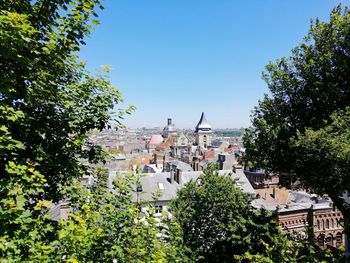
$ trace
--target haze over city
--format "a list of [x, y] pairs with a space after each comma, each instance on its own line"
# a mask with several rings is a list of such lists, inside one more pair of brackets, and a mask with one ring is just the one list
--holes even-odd
[[317, 0], [297, 1], [288, 0], [284, 1], [178, 1], [170, 2], [157, 1], [107, 1], [105, 10], [100, 13], [100, 25], [92, 32], [81, 52], [81, 58], [87, 61], [90, 70], [99, 69], [101, 65], [109, 64], [113, 67], [110, 76], [112, 81], [122, 92], [127, 104], [135, 105], [137, 109], [131, 116], [126, 117], [126, 125], [133, 128], [142, 127], [162, 127], [167, 117], [170, 115], [178, 128], [193, 128], [201, 112], [205, 111], [208, 119], [215, 128], [248, 127], [250, 123], [249, 113], [268, 90], [266, 85], [261, 78], [261, 74], [268, 62], [289, 54], [291, 49], [301, 42], [309, 29], [311, 19], [317, 18], [328, 21], [330, 12], [334, 6], [345, 1], [321, 1]]

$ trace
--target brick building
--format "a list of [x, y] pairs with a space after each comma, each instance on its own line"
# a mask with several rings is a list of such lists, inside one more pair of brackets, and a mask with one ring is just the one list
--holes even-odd
[[310, 237], [314, 238], [318, 245], [322, 247], [330, 246], [333, 247], [338, 247], [345, 243], [344, 228], [342, 224], [343, 220], [343, 217], [341, 213], [334, 205], [331, 199], [327, 197], [321, 198], [302, 191], [294, 191], [276, 188], [267, 188], [263, 189], [255, 189], [257, 197], [252, 204], [256, 207], [263, 207], [275, 213], [276, 215], [276, 221], [281, 228], [296, 238], [300, 239]]

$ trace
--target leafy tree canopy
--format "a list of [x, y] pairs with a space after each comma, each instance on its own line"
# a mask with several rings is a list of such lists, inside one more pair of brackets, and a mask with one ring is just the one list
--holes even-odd
[[109, 81], [105, 72], [94, 75], [86, 71], [84, 62], [79, 61], [77, 53], [89, 34], [93, 24], [98, 24], [96, 10], [102, 7], [99, 0], [58, 0], [52, 1], [42, 0], [32, 1], [28, 0], [20, 1], [0, 1], [0, 181], [0, 259], [17, 262], [26, 260], [41, 261], [34, 255], [46, 255], [51, 248], [49, 244], [57, 237], [57, 225], [45, 211], [54, 203], [60, 200], [73, 198], [68, 189], [75, 179], [93, 172], [87, 164], [99, 162], [103, 156], [100, 149], [89, 144], [87, 132], [93, 129], [101, 130], [109, 127], [112, 121], [119, 123], [125, 111], [112, 112], [116, 104], [122, 101], [121, 94]]
[[[85, 167], [79, 161], [80, 157], [86, 159], [91, 163], [98, 161], [99, 151], [93, 147], [82, 147], [86, 142], [87, 137], [86, 133], [93, 129], [101, 130], [109, 127], [110, 121], [121, 116], [125, 112], [120, 112], [114, 116], [111, 112], [116, 104], [121, 101], [120, 93], [107, 79], [105, 74], [91, 75], [85, 68], [85, 63], [78, 61], [77, 53], [96, 20], [95, 10], [101, 3], [97, 0], [59, 0], [53, 1], [39, 0], [37, 1], [5, 1], [0, 4], [0, 80], [1, 89], [0, 96], [1, 114], [10, 118], [12, 122], [1, 120], [1, 124], [7, 135], [22, 144], [20, 148], [11, 149], [11, 155], [17, 155], [10, 160], [16, 164], [27, 165], [32, 164], [45, 178], [43, 198], [58, 201], [61, 197], [60, 186], [70, 182], [72, 178], [87, 172]], [[6, 174], [5, 168], [9, 161], [8, 151], [1, 152], [0, 165], [0, 172]], [[11, 113], [21, 117], [11, 117]]]
[[246, 149], [246, 158], [255, 165], [280, 174], [282, 180], [297, 183], [302, 187], [310, 189], [319, 194], [328, 194], [342, 212], [346, 219], [350, 219], [350, 209], [342, 197], [343, 193], [350, 191], [349, 174], [344, 167], [349, 166], [349, 113], [350, 99], [350, 13], [348, 8], [336, 7], [331, 13], [329, 22], [324, 22], [317, 20], [312, 23], [309, 33], [303, 42], [293, 50], [291, 57], [285, 57], [268, 65], [263, 76], [272, 94], [266, 96], [253, 111], [252, 118], [252, 127], [245, 132], [244, 141]]
[[186, 249], [183, 244], [180, 234], [180, 229], [176, 222], [170, 222], [166, 214], [160, 218], [155, 218], [150, 214], [155, 213], [155, 208], [150, 204], [146, 210], [141, 210], [139, 206], [133, 203], [131, 194], [134, 190], [137, 180], [133, 174], [128, 174], [121, 176], [117, 176], [113, 183], [112, 187], [107, 187], [108, 173], [105, 169], [97, 169], [95, 176], [96, 182], [88, 191], [75, 186], [75, 191], [82, 191], [79, 195], [81, 201], [75, 203], [80, 209], [71, 214], [70, 219], [59, 221], [58, 239], [50, 243], [50, 253], [48, 258], [51, 262], [55, 262], [64, 257], [68, 260], [80, 262], [129, 262], [191, 262], [189, 257], [184, 253]]
[[195, 262], [259, 262], [263, 263], [282, 262], [303, 262], [307, 263], [314, 262], [338, 262], [339, 255], [328, 250], [322, 250], [307, 240], [294, 241], [285, 236], [276, 225], [273, 214], [263, 209], [254, 209], [251, 205], [249, 196], [236, 187], [236, 183], [229, 175], [219, 176], [213, 167], [209, 167], [196, 181], [192, 181], [179, 191], [177, 197], [173, 202], [171, 206], [176, 221], [180, 226], [182, 231], [178, 233], [178, 238], [182, 237], [182, 245], [188, 249]]
[[279, 248], [279, 244], [274, 242], [274, 236], [279, 236], [280, 232], [272, 221], [272, 215], [265, 210], [257, 211], [252, 208], [250, 204], [248, 195], [237, 188], [236, 184], [229, 175], [225, 176], [220, 176], [211, 168], [205, 171], [204, 175], [189, 183], [179, 191], [177, 197], [172, 204], [172, 210], [182, 229], [183, 233], [184, 244], [191, 249], [197, 258], [197, 262], [234, 262], [234, 256], [241, 255], [249, 251], [253, 253], [265, 253], [264, 241], [265, 242]]

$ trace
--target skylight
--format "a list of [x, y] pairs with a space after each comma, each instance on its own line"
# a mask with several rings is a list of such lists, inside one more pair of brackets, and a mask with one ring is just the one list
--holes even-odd
[[158, 183], [158, 187], [160, 190], [164, 190], [164, 184], [162, 183]]

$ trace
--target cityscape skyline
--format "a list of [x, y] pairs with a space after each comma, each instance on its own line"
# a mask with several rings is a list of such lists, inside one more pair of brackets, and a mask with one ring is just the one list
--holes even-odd
[[0, 6], [0, 197], [0, 262], [153, 262], [222, 263], [235, 262], [350, 262], [350, 31], [350, 1], [334, 0], [282, 0], [219, 1], [207, 0], [146, 1], [128, 0], [28, 0], [24, 1], [4, 1]]
[[[196, 128], [196, 124], [193, 125], [193, 127], [177, 127], [177, 126], [172, 116], [169, 116], [163, 120], [163, 122], [158, 125], [152, 126], [142, 126], [144, 127], [138, 126], [126, 126], [126, 128], [137, 129], [163, 129], [167, 124], [167, 122], [170, 118], [171, 120], [175, 130], [195, 130]], [[248, 127], [212, 127], [213, 130], [231, 129], [235, 129], [239, 130], [240, 129], [244, 129]], [[204, 113], [206, 116], [206, 113], [205, 112], [200, 112], [200, 114], [201, 114]], [[195, 123], [198, 123], [198, 119], [197, 122]], [[155, 115], [154, 117], [156, 117]], [[208, 123], [210, 123], [209, 121]]]
[[129, 128], [154, 127], [163, 127], [168, 116], [172, 117], [177, 128], [193, 128], [198, 120], [198, 116], [203, 110], [213, 128], [233, 128], [248, 127], [250, 123], [250, 112], [268, 91], [267, 86], [261, 78], [261, 73], [269, 62], [290, 54], [291, 49], [300, 43], [310, 27], [310, 20], [317, 17], [323, 20], [328, 20], [329, 14], [334, 6], [345, 1], [323, 1], [321, 5], [319, 0], [301, 1], [297, 4], [293, 0], [279, 1], [248, 1], [241, 2], [225, 1], [177, 1], [171, 3], [157, 0], [148, 2], [130, 1], [107, 1], [105, 10], [99, 12], [101, 24], [97, 26], [79, 54], [83, 60], [87, 61], [88, 69], [93, 72], [106, 64], [112, 65], [110, 75], [112, 83], [120, 89], [126, 103], [118, 106], [135, 105], [137, 110], [125, 118], [124, 124]]

